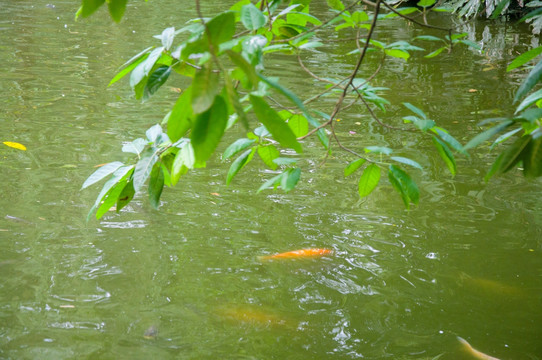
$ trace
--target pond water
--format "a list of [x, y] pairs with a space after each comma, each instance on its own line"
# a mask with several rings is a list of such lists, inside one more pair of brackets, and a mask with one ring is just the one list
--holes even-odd
[[[0, 10], [0, 89], [4, 95], [0, 140], [23, 143], [27, 152], [0, 146], [0, 359], [354, 359], [468, 359], [457, 337], [465, 338], [474, 348], [501, 359], [542, 359], [542, 180], [526, 180], [517, 171], [484, 183], [482, 178], [493, 157], [486, 146], [472, 152], [470, 158], [458, 157], [459, 174], [453, 179], [425, 137], [411, 133], [391, 132], [372, 122], [362, 107], [353, 107], [336, 126], [342, 141], [356, 150], [369, 145], [391, 146], [401, 155], [415, 157], [424, 167], [424, 172], [411, 172], [422, 189], [420, 205], [407, 212], [386, 179], [369, 198], [359, 201], [355, 177], [343, 178], [343, 168], [351, 158], [337, 151], [321, 165], [324, 155], [314, 140], [306, 141], [302, 181], [293, 192], [254, 192], [271, 173], [249, 165], [227, 188], [225, 178], [229, 164], [216, 159], [205, 169], [186, 176], [176, 188], [164, 190], [160, 211], [153, 210], [141, 194], [123, 212], [85, 221], [99, 189], [80, 191], [81, 185], [96, 164], [126, 159], [119, 144], [141, 136], [148, 127], [160, 121], [177, 94], [167, 89], [182, 83], [174, 78], [148, 103], [141, 104], [132, 97], [126, 81], [105, 89], [120, 64], [155, 40], [150, 37], [195, 16], [192, 2], [164, 1], [133, 1], [120, 25], [112, 24], [104, 10], [87, 20], [75, 22], [76, 1], [5, 1]], [[464, 143], [480, 131], [476, 124], [483, 118], [506, 114], [522, 76], [504, 71], [505, 66], [519, 53], [539, 44], [526, 27], [481, 21], [459, 27], [487, 49], [484, 54], [463, 47], [429, 60], [414, 52], [410, 61], [390, 61], [374, 84], [390, 88], [385, 96], [395, 104], [380, 115], [383, 121], [397, 125], [407, 113], [400, 102], [414, 103]], [[306, 63], [315, 73], [331, 77], [347, 74], [356, 58], [343, 55], [351, 44], [337, 41], [303, 55]], [[298, 94], [317, 94], [312, 79], [297, 70], [295, 59], [276, 54], [266, 67], [268, 74], [278, 76]], [[332, 248], [334, 255], [312, 260], [260, 261], [258, 256], [302, 248]], [[424, 32], [410, 25], [390, 20], [377, 32], [378, 39], [403, 40]], [[369, 76], [378, 63], [375, 56], [362, 69], [362, 76]], [[455, 20], [443, 15], [432, 20], [446, 24]], [[333, 100], [324, 98], [318, 106], [328, 110]], [[208, 4], [203, 9], [208, 15], [219, 10]]]

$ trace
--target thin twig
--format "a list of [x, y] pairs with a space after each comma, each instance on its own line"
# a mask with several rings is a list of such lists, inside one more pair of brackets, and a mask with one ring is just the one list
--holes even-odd
[[356, 91], [358, 94], [358, 98], [362, 101], [372, 117], [378, 124], [384, 127], [394, 130], [406, 130], [404, 129], [395, 127], [387, 124], [381, 121], [376, 115], [367, 102], [364, 98], [362, 94], [356, 89]]
[[367, 51], [369, 44], [371, 38], [375, 30], [379, 12], [380, 10], [381, 0], [377, 0], [375, 6], [372, 23], [367, 36], [366, 41], [356, 64], [354, 70], [351, 75], [348, 83], [345, 87], [340, 97], [337, 102], [328, 122], [331, 126], [331, 130], [336, 141], [338, 146], [345, 151], [350, 153], [362, 159], [362, 156], [354, 151], [346, 147], [341, 143], [336, 134], [334, 130], [334, 124], [333, 120], [336, 115], [339, 111], [343, 102], [349, 87], [353, 84], [354, 79], [356, 76], [360, 68]]
[[297, 55], [298, 61], [302, 69], [304, 70], [311, 76], [317, 80], [335, 85], [337, 83], [333, 81], [327, 79], [321, 78], [315, 74], [305, 66], [300, 56], [300, 52], [299, 51]]

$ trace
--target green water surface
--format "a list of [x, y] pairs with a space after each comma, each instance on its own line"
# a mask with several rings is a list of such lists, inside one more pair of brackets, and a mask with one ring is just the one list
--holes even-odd
[[[142, 136], [148, 127], [161, 121], [177, 95], [170, 87], [183, 87], [183, 80], [175, 77], [144, 105], [132, 97], [127, 80], [106, 88], [120, 64], [155, 41], [151, 36], [170, 26], [179, 27], [195, 15], [192, 1], [131, 1], [121, 25], [113, 24], [103, 9], [89, 19], [73, 21], [78, 1], [22, 0], [0, 2], [0, 90], [3, 95], [0, 140], [23, 143], [27, 152], [0, 145], [0, 359], [356, 359], [467, 359], [456, 336], [464, 338], [477, 350], [501, 359], [542, 359], [542, 180], [525, 180], [518, 170], [484, 183], [482, 178], [495, 155], [486, 145], [472, 152], [470, 159], [457, 155], [459, 173], [453, 179], [425, 136], [382, 129], [360, 105], [350, 108], [336, 125], [340, 140], [358, 151], [369, 145], [391, 146], [400, 156], [411, 156], [421, 163], [425, 171], [410, 170], [421, 189], [420, 205], [407, 212], [386, 178], [372, 195], [360, 202], [355, 177], [343, 178], [343, 168], [352, 158], [337, 150], [326, 161], [316, 139], [305, 141], [301, 183], [290, 193], [266, 191], [256, 195], [256, 189], [273, 175], [261, 166], [247, 166], [227, 188], [225, 178], [229, 164], [217, 158], [181, 180], [176, 188], [164, 190], [159, 212], [152, 209], [143, 193], [119, 214], [112, 212], [99, 221], [85, 219], [100, 189], [79, 190], [95, 165], [115, 160], [127, 160], [120, 144]], [[385, 95], [393, 104], [386, 113], [377, 112], [383, 121], [401, 127], [401, 116], [411, 115], [399, 103], [412, 102], [464, 144], [481, 130], [475, 125], [484, 118], [511, 114], [513, 94], [522, 78], [518, 72], [505, 73], [505, 66], [519, 53], [539, 44], [528, 28], [508, 23], [479, 21], [459, 26], [484, 48], [484, 54], [461, 47], [430, 60], [414, 52], [410, 61], [392, 60], [373, 83], [390, 88]], [[322, 48], [302, 54], [306, 65], [322, 77], [345, 76], [357, 58], [342, 55], [352, 49], [349, 42], [328, 42]], [[303, 98], [320, 92], [311, 78], [299, 70], [296, 58], [276, 54], [266, 65], [266, 74], [277, 76]], [[329, 248], [333, 256], [304, 260], [260, 261], [258, 256], [303, 248]], [[388, 21], [375, 35], [382, 41], [405, 40], [427, 32], [402, 22]], [[379, 61], [373, 54], [361, 70], [361, 77], [371, 76]], [[213, 14], [232, 2], [205, 2], [203, 12]], [[334, 99], [324, 97], [316, 107], [329, 112]], [[447, 25], [456, 21], [444, 15], [431, 20]], [[314, 7], [321, 17], [330, 16], [318, 2]], [[230, 140], [242, 130], [233, 128]]]

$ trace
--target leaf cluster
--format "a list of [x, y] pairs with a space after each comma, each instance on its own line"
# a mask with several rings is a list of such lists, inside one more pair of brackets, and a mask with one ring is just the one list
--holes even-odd
[[[406, 62], [413, 52], [422, 52], [427, 50], [403, 40], [387, 43], [376, 40], [371, 35], [381, 19], [405, 17], [409, 14], [440, 10], [432, 0], [421, 0], [416, 8], [388, 8], [389, 13], [380, 13], [381, 2], [377, 1], [372, 13], [356, 2], [346, 6], [339, 0], [327, 0], [332, 16], [322, 21], [309, 12], [310, 0], [291, 0], [287, 5], [280, 0], [259, 1], [242, 0], [211, 18], [198, 17], [189, 21], [181, 28], [168, 27], [154, 37], [159, 43], [148, 47], [128, 60], [110, 82], [110, 86], [127, 77], [136, 99], [147, 101], [173, 77], [182, 78], [185, 85], [162, 122], [148, 129], [145, 137], [123, 144], [122, 151], [131, 155], [131, 160], [126, 163], [115, 161], [100, 167], [83, 183], [83, 189], [107, 178], [90, 212], [100, 218], [112, 208], [119, 211], [146, 187], [151, 206], [158, 208], [164, 187], [173, 187], [189, 172], [206, 166], [223, 141], [224, 134], [232, 128], [245, 133], [224, 150], [222, 160], [231, 163], [226, 176], [226, 184], [230, 184], [239, 173], [256, 158], [275, 175], [264, 181], [257, 191], [279, 188], [286, 192], [295, 188], [301, 177], [304, 139], [315, 135], [323, 147], [327, 159], [334, 145], [355, 157], [343, 170], [346, 177], [362, 168], [358, 183], [358, 193], [361, 198], [368, 196], [381, 182], [382, 171], [386, 171], [389, 183], [398, 193], [407, 209], [419, 203], [420, 191], [412, 176], [401, 165], [424, 171], [415, 159], [398, 155], [395, 150], [384, 146], [363, 146], [363, 155], [343, 145], [335, 132], [335, 122], [343, 111], [356, 103], [361, 104], [378, 124], [396, 130], [379, 119], [375, 111], [385, 111], [390, 102], [382, 95], [388, 89], [371, 84], [382, 65], [367, 79], [360, 78], [357, 73], [368, 50], [381, 54], [383, 62], [390, 57]], [[453, 177], [457, 171], [455, 153], [467, 155], [467, 150], [482, 143], [498, 133], [518, 124], [526, 135], [499, 158], [490, 173], [504, 173], [521, 161], [528, 176], [540, 176], [540, 109], [529, 108], [541, 102], [542, 94], [539, 90], [522, 101], [514, 118], [502, 120], [463, 147], [448, 131], [440, 127], [419, 108], [409, 103], [402, 103], [412, 114], [402, 117], [407, 131], [418, 131], [425, 135], [444, 162]], [[341, 79], [319, 77], [305, 66], [300, 55], [303, 51], [315, 51], [324, 44], [318, 33], [324, 26], [338, 32], [352, 29], [356, 32], [355, 49], [347, 54], [358, 56], [353, 72]], [[303, 100], [280, 83], [279, 79], [265, 75], [265, 57], [276, 52], [297, 56], [301, 69], [313, 77], [322, 90], [319, 95]], [[451, 29], [440, 29], [448, 32], [443, 38], [423, 35], [412, 40], [439, 43], [440, 47], [424, 56], [430, 59], [460, 44], [480, 50], [479, 45], [466, 39], [466, 34], [454, 34]], [[542, 70], [540, 63], [534, 67], [516, 96], [517, 100], [523, 98], [539, 80]], [[83, 0], [77, 16], [88, 16], [104, 4], [105, 0]], [[308, 106], [322, 96], [335, 96], [335, 104], [330, 113]], [[117, 21], [123, 16], [126, 1], [109, 0], [107, 4], [112, 17]], [[515, 67], [522, 66], [540, 53], [536, 50], [516, 59]], [[515, 128], [497, 139], [500, 143], [520, 131]], [[293, 108], [276, 101], [273, 94], [280, 94]]]

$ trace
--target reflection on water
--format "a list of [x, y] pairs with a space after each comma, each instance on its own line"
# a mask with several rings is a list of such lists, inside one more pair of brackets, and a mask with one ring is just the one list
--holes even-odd
[[[0, 179], [3, 191], [0, 200], [0, 358], [111, 358], [202, 359], [206, 358], [349, 359], [459, 359], [463, 355], [458, 335], [480, 351], [504, 359], [542, 359], [540, 304], [542, 296], [540, 180], [528, 181], [513, 173], [483, 184], [482, 176], [490, 161], [483, 149], [469, 159], [458, 158], [459, 174], [453, 179], [422, 136], [390, 135], [371, 122], [361, 108], [354, 109], [337, 126], [342, 142], [355, 149], [368, 145], [390, 145], [404, 156], [415, 156], [425, 171], [412, 174], [422, 187], [420, 206], [406, 213], [398, 196], [385, 180], [370, 198], [358, 200], [356, 178], [341, 176], [348, 159], [337, 151], [322, 166], [317, 144], [308, 141], [305, 148], [317, 161], [304, 163], [303, 183], [293, 193], [253, 193], [271, 174], [248, 166], [229, 188], [223, 184], [228, 165], [218, 161], [182, 180], [177, 188], [164, 190], [160, 211], [152, 210], [143, 194], [119, 214], [110, 211], [101, 222], [84, 222], [97, 190], [78, 190], [95, 165], [122, 157], [119, 144], [139, 136], [148, 126], [160, 121], [176, 94], [166, 90], [144, 105], [134, 101], [125, 82], [104, 90], [115, 69], [168, 25], [178, 25], [195, 13], [190, 7], [182, 14], [162, 10], [179, 4], [171, 0], [160, 3], [131, 2], [122, 25], [111, 24], [103, 13], [81, 22], [73, 22], [74, 2], [9, 1], [0, 10], [1, 60], [0, 88], [5, 94], [2, 139], [26, 144], [27, 152], [1, 148]], [[537, 39], [503, 23], [473, 22], [463, 25], [473, 39], [484, 44], [486, 54], [460, 48], [430, 61], [415, 53], [410, 62], [391, 61], [375, 85], [389, 87], [388, 99], [415, 104], [464, 143], [478, 131], [476, 124], [482, 117], [505, 112], [521, 75], [505, 73], [503, 65]], [[316, 73], [338, 78], [351, 70], [345, 41], [303, 53], [305, 64]], [[311, 79], [295, 70], [293, 59], [278, 54], [267, 66], [267, 71], [303, 95], [319, 94]], [[331, 248], [334, 256], [290, 261], [259, 261], [259, 256], [308, 248]], [[377, 36], [400, 40], [421, 34], [414, 28], [389, 22]], [[403, 109], [390, 106], [382, 121], [400, 125]], [[373, 73], [376, 57], [362, 71], [365, 77]], [[216, 5], [209, 3], [204, 12], [216, 11]], [[322, 109], [333, 100], [322, 98]]]

